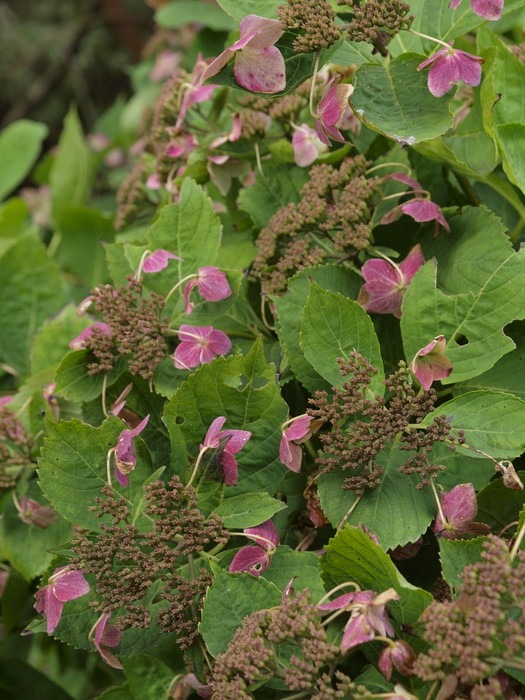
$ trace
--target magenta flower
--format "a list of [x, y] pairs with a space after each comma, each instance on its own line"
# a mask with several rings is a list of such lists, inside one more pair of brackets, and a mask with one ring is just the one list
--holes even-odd
[[471, 483], [458, 485], [441, 495], [440, 499], [441, 511], [437, 516], [432, 530], [446, 539], [454, 540], [463, 537], [486, 534], [491, 528], [485, 524], [473, 521], [478, 511], [475, 490]]
[[226, 354], [231, 348], [231, 342], [226, 334], [210, 326], [198, 327], [184, 324], [180, 326], [178, 333], [180, 342], [175, 351], [174, 356], [174, 364], [177, 369], [189, 369], [199, 365], [208, 363], [217, 356]]
[[311, 416], [303, 415], [288, 421], [289, 426], [283, 432], [280, 444], [279, 454], [279, 458], [282, 463], [292, 471], [298, 473], [300, 470], [302, 458], [302, 450], [299, 444], [306, 441], [311, 437], [310, 425], [313, 419]]
[[481, 65], [485, 60], [478, 56], [454, 49], [450, 43], [450, 48], [442, 48], [418, 66], [418, 71], [430, 67], [428, 78], [428, 86], [431, 93], [436, 97], [441, 97], [448, 92], [460, 81], [472, 86], [480, 85], [482, 73]]
[[413, 665], [416, 657], [412, 648], [409, 644], [402, 640], [398, 640], [387, 645], [381, 652], [378, 663], [378, 668], [386, 680], [390, 680], [394, 668], [403, 675], [408, 676], [413, 675]]
[[191, 291], [196, 287], [203, 298], [207, 301], [215, 302], [223, 300], [230, 296], [232, 292], [225, 273], [214, 266], [200, 267], [196, 276], [187, 283], [184, 289], [185, 311], [187, 315], [191, 314], [194, 306], [189, 300]]
[[267, 569], [276, 550], [280, 542], [279, 536], [272, 521], [269, 520], [256, 527], [245, 529], [243, 534], [250, 539], [254, 540], [258, 544], [255, 546], [245, 546], [239, 550], [230, 564], [229, 571], [234, 573], [239, 572], [247, 572], [255, 576], [259, 576]]
[[194, 70], [190, 82], [183, 85], [186, 88], [182, 98], [181, 105], [175, 126], [178, 130], [182, 125], [188, 110], [193, 104], [197, 104], [210, 99], [217, 85], [209, 85], [205, 86], [202, 84], [207, 78], [203, 76], [209, 67], [200, 54], [198, 54]]
[[143, 273], [155, 273], [164, 270], [167, 266], [170, 259], [182, 260], [180, 257], [169, 251], [162, 249], [158, 249], [144, 258], [142, 268]]
[[357, 300], [366, 311], [373, 313], [387, 314], [391, 313], [401, 319], [401, 306], [404, 294], [415, 274], [425, 262], [420, 245], [416, 244], [409, 252], [406, 258], [398, 265], [383, 259], [377, 259], [367, 260], [364, 264], [361, 271], [366, 282], [360, 289]]
[[52, 507], [39, 504], [37, 501], [29, 498], [25, 495], [21, 496], [18, 503], [15, 496], [13, 495], [16, 507], [18, 511], [18, 516], [22, 522], [28, 525], [33, 525], [44, 530], [57, 521], [57, 515], [55, 511]]
[[444, 335], [439, 335], [428, 344], [418, 351], [409, 366], [409, 368], [416, 377], [423, 388], [428, 391], [434, 381], [440, 380], [448, 377], [451, 373], [453, 368], [450, 359], [445, 355], [446, 341]]
[[119, 660], [109, 649], [117, 646], [120, 642], [123, 632], [111, 623], [108, 624], [110, 613], [104, 613], [99, 618], [91, 630], [88, 637], [90, 641], [93, 641], [95, 647], [106, 664], [116, 669], [122, 670], [123, 666]]
[[55, 569], [53, 574], [48, 580], [48, 585], [36, 592], [36, 601], [34, 607], [38, 613], [43, 613], [46, 619], [46, 628], [48, 634], [52, 634], [58, 625], [61, 617], [64, 603], [82, 596], [86, 594], [90, 591], [90, 587], [83, 575], [83, 570], [72, 570], [67, 566]]
[[242, 430], [220, 430], [226, 421], [226, 417], [218, 417], [211, 424], [206, 434], [203, 444], [200, 445], [201, 453], [205, 450], [212, 448], [220, 451], [219, 460], [223, 475], [223, 480], [226, 485], [237, 485], [238, 466], [234, 455], [239, 452], [250, 438], [252, 434], [250, 431]]
[[[429, 193], [423, 189], [422, 185], [414, 179], [404, 173], [392, 173], [384, 179], [393, 179], [408, 185], [411, 189], [415, 197], [393, 208], [382, 217], [381, 224], [388, 224], [398, 219], [402, 213], [408, 215], [418, 222], [424, 222], [435, 221], [435, 237], [439, 232], [439, 224], [450, 234], [450, 227], [439, 206], [429, 199]], [[406, 194], [410, 194], [407, 192], [399, 195]]]
[[317, 119], [315, 124], [318, 137], [327, 146], [331, 145], [330, 139], [344, 144], [346, 141], [339, 129], [343, 125], [348, 109], [348, 99], [355, 89], [351, 84], [334, 84], [329, 83], [323, 92], [318, 107], [319, 118]]
[[201, 76], [201, 83], [218, 74], [235, 54], [234, 75], [238, 84], [250, 91], [270, 94], [280, 92], [286, 88], [285, 64], [283, 55], [274, 44], [282, 36], [283, 31], [280, 21], [265, 18], [255, 15], [248, 15], [240, 21], [240, 39], [229, 47], [210, 63]]
[[372, 640], [377, 635], [394, 637], [394, 630], [388, 619], [388, 614], [385, 609], [387, 603], [394, 600], [399, 600], [399, 595], [391, 588], [378, 595], [373, 591], [360, 591], [344, 594], [327, 603], [318, 605], [319, 609], [324, 611], [349, 610], [351, 614], [345, 626], [340, 648], [343, 653], [358, 645]]
[[316, 132], [305, 123], [295, 128], [292, 140], [292, 146], [294, 153], [294, 161], [300, 167], [307, 167], [317, 159], [320, 154], [326, 151], [328, 147], [319, 137]]
[[76, 338], [69, 342], [69, 347], [73, 350], [80, 350], [86, 347], [88, 339], [95, 333], [99, 333], [105, 335], [111, 335], [111, 329], [109, 325], [103, 322], [97, 322], [87, 327], [81, 334], [79, 334]]
[[149, 413], [134, 429], [124, 429], [120, 434], [118, 438], [117, 445], [114, 449], [114, 474], [118, 482], [123, 486], [129, 486], [129, 481], [128, 474], [135, 468], [137, 459], [134, 443], [134, 438], [142, 432], [146, 426], [149, 420]]
[[[471, 0], [471, 7], [473, 12], [484, 19], [491, 20], [499, 20], [503, 12], [504, 0]], [[451, 0], [449, 4], [449, 8], [455, 10], [463, 0]]]

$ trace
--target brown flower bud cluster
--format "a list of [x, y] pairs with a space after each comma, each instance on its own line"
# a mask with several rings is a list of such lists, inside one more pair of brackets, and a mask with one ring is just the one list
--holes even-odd
[[156, 622], [163, 632], [177, 631], [179, 647], [185, 648], [191, 644], [197, 635], [203, 596], [211, 581], [210, 574], [204, 568], [186, 578], [177, 570], [188, 564], [188, 557], [212, 544], [227, 542], [228, 535], [219, 517], [213, 513], [207, 518], [199, 511], [194, 489], [185, 487], [178, 476], [173, 476], [167, 485], [159, 481], [146, 486], [144, 512], [152, 524], [150, 530], [144, 531], [135, 525], [127, 501], [106, 485], [92, 510], [102, 520], [98, 534], [77, 537], [73, 542], [74, 559], [71, 564], [95, 576], [95, 589], [99, 600], [92, 605], [100, 612], [116, 612], [116, 623], [122, 630], [129, 627], [146, 628], [151, 625], [151, 614], [145, 600], [152, 587], [157, 588], [156, 598], [163, 601]]
[[131, 277], [127, 284], [116, 288], [108, 284], [94, 289], [91, 293], [93, 307], [102, 317], [111, 330], [110, 334], [105, 333], [96, 327], [85, 341], [85, 347], [93, 352], [95, 360], [89, 364], [89, 373], [94, 374], [111, 371], [119, 357], [127, 357], [129, 373], [148, 379], [152, 377], [156, 366], [169, 354], [165, 338], [168, 327], [168, 320], [162, 316], [164, 298], [152, 292], [148, 297], [142, 297], [142, 284]]
[[414, 18], [411, 15], [407, 16], [410, 9], [409, 5], [402, 0], [354, 0], [338, 0], [338, 5], [348, 5], [352, 10], [353, 18], [346, 28], [349, 39], [353, 41], [364, 41], [374, 46], [374, 52], [378, 52], [384, 56], [388, 55], [387, 46], [391, 40], [399, 31], [409, 28]]
[[284, 31], [296, 34], [292, 45], [296, 53], [306, 53], [318, 51], [335, 43], [341, 37], [341, 30], [335, 23], [335, 13], [329, 3], [325, 0], [288, 0], [288, 4], [279, 6], [277, 12]]
[[[414, 429], [409, 426], [419, 423], [433, 410], [437, 394], [432, 390], [420, 394], [414, 390], [410, 373], [404, 363], [385, 382], [387, 390], [386, 397], [367, 398], [367, 390], [377, 370], [357, 352], [351, 352], [347, 360], [339, 359], [340, 373], [345, 379], [341, 388], [333, 388], [332, 392], [318, 391], [310, 401], [313, 406], [307, 413], [331, 425], [331, 431], [319, 435], [322, 445], [322, 453], [316, 460], [322, 474], [338, 469], [354, 473], [345, 479], [343, 487], [361, 496], [367, 488], [373, 488], [381, 483], [383, 469], [376, 462], [377, 455], [397, 436], [401, 436], [401, 447], [411, 452], [401, 472], [410, 473], [420, 473], [425, 483], [438, 467], [428, 464], [427, 453], [435, 442], [449, 440], [450, 428], [448, 421], [442, 416], [425, 429]], [[424, 460], [417, 459], [421, 451]]]
[[525, 552], [521, 550], [512, 561], [506, 541], [490, 534], [484, 543], [480, 562], [466, 567], [461, 576], [463, 582], [457, 598], [452, 601], [434, 602], [422, 613], [421, 622], [425, 625], [423, 636], [429, 646], [428, 650], [420, 654], [416, 660], [413, 671], [425, 681], [439, 681], [454, 691], [454, 697], [469, 697], [474, 700], [503, 697], [501, 678], [495, 677], [499, 669], [521, 663], [525, 657]]
[[[291, 596], [285, 596], [279, 606], [269, 610], [260, 610], [244, 618], [242, 626], [237, 630], [226, 651], [218, 656], [212, 671], [211, 688], [213, 692], [212, 697], [224, 699], [251, 698], [250, 685], [270, 680], [278, 670], [289, 691], [311, 691], [318, 688], [320, 693], [308, 692], [308, 698], [334, 698], [340, 696], [330, 693], [333, 689], [330, 676], [326, 673], [339, 655], [339, 648], [328, 641], [326, 631], [321, 622], [320, 612], [310, 600], [310, 593], [306, 590]], [[278, 647], [281, 643], [286, 646], [289, 654], [289, 663], [278, 669]], [[341, 687], [346, 679], [342, 675], [337, 681]]]
[[270, 293], [284, 291], [288, 279], [295, 273], [303, 269], [326, 262], [333, 262], [353, 257], [368, 246], [372, 231], [371, 220], [375, 200], [379, 191], [379, 179], [365, 177], [366, 162], [362, 155], [345, 159], [339, 168], [326, 164], [311, 167], [309, 180], [302, 188], [299, 204], [290, 203], [275, 213], [257, 238], [258, 254], [253, 265], [253, 275], [261, 280], [263, 292]]

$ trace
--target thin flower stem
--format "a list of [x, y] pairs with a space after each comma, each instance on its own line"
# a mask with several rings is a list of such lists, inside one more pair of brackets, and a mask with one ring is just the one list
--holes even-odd
[[[377, 249], [373, 247], [370, 247], [370, 251], [387, 261], [390, 265], [391, 264], [398, 273], [403, 280], [404, 276], [399, 266], [390, 258]], [[363, 398], [365, 398], [364, 395]]]
[[255, 142], [254, 147], [256, 160], [257, 168], [259, 172], [263, 178], [265, 177], [264, 170], [263, 170], [261, 158], [259, 144], [258, 142]]
[[430, 484], [433, 494], [435, 498], [439, 514], [442, 521], [444, 525], [448, 522], [444, 514], [438, 493], [435, 485], [433, 479], [430, 479]]
[[109, 416], [107, 409], [106, 401], [107, 379], [107, 373], [105, 373], [103, 379], [101, 395], [101, 401], [103, 413], [105, 417], [106, 418], [110, 417]]
[[517, 533], [517, 535], [510, 553], [510, 557], [511, 561], [515, 558], [520, 548], [522, 541], [525, 536], [525, 519]]
[[276, 327], [270, 323], [268, 319], [266, 314], [266, 310], [267, 298], [265, 294], [261, 294], [261, 315], [262, 321], [264, 325], [267, 329], [271, 331], [275, 331]]
[[115, 448], [111, 448], [108, 452], [107, 455], [106, 463], [107, 475], [107, 482], [110, 487], [112, 487], [111, 470], [111, 458], [115, 451]]
[[145, 260], [147, 256], [151, 254], [151, 250], [146, 250], [142, 255], [136, 272], [134, 277], [136, 281], [140, 282], [141, 281], [143, 265]]
[[203, 456], [205, 452], [209, 449], [209, 447], [205, 446], [200, 451], [194, 466], [193, 472], [192, 473], [190, 479], [186, 485], [187, 489], [193, 482], [195, 478]]
[[318, 604], [320, 605], [331, 596], [338, 591], [350, 586], [357, 592], [362, 591], [358, 583], [350, 581], [348, 581], [343, 583], [339, 584], [333, 588], [322, 597]]
[[164, 301], [165, 306], [174, 292], [185, 282], [186, 282], [191, 279], [198, 277], [198, 273], [193, 273], [189, 275], [178, 281], [170, 291], [166, 297]]
[[439, 44], [445, 47], [450, 50], [452, 48], [450, 44], [446, 42], [436, 38], [417, 31], [411, 28], [408, 31], [411, 33], [420, 37]]
[[366, 170], [365, 174], [368, 175], [378, 170], [388, 167], [398, 167], [406, 169], [410, 173], [412, 169], [408, 164], [400, 162], [385, 162], [387, 163], [382, 163], [374, 166]]
[[435, 681], [432, 685], [430, 689], [425, 698], [425, 700], [431, 700], [437, 687], [437, 681]]
[[311, 116], [315, 119], [319, 119], [320, 116], [318, 112], [314, 111], [313, 106], [313, 101], [315, 90], [316, 80], [319, 68], [320, 55], [317, 51], [316, 55], [313, 72], [311, 80], [312, 80], [309, 97], [309, 109]]
[[381, 198], [381, 201], [387, 201], [401, 197], [401, 196], [414, 194], [415, 195], [424, 195], [428, 199], [430, 198], [430, 194], [428, 190], [420, 189], [412, 189], [410, 190], [406, 190], [402, 192], [394, 193], [390, 195], [387, 195]]
[[354, 502], [345, 514], [343, 518], [339, 524], [337, 528], [337, 531], [339, 531], [343, 528], [346, 523], [348, 519], [359, 503], [361, 499], [361, 496], [358, 496]]

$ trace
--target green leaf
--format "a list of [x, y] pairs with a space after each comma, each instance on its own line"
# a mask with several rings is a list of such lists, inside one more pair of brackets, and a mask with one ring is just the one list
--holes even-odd
[[346, 378], [341, 376], [337, 358], [348, 358], [352, 351], [357, 351], [379, 371], [372, 379], [369, 388], [372, 393], [382, 396], [384, 392], [384, 373], [379, 342], [371, 319], [358, 303], [342, 295], [323, 290], [317, 283], [311, 282], [307, 304], [304, 313], [300, 341], [305, 358], [320, 375], [332, 386], [341, 387]]
[[404, 54], [385, 65], [373, 64], [362, 64], [355, 74], [354, 82], [355, 88], [350, 100], [353, 109], [366, 126], [399, 142], [413, 145], [423, 141], [433, 139], [447, 131], [453, 124], [453, 115], [449, 108], [450, 96], [435, 98], [428, 90], [426, 73], [417, 71], [418, 66], [424, 59], [424, 55]]
[[277, 18], [276, 8], [283, 3], [279, 0], [217, 0], [219, 4], [230, 17], [240, 22], [246, 15], [255, 14], [264, 17], [275, 19]]
[[326, 552], [321, 561], [321, 567], [325, 581], [330, 588], [346, 582], [355, 582], [364, 590], [372, 590], [379, 593], [393, 587], [401, 598], [388, 604], [388, 609], [399, 624], [411, 624], [416, 622], [423, 611], [433, 600], [431, 594], [410, 584], [396, 568], [389, 556], [361, 529], [346, 526], [333, 537], [326, 547]]
[[122, 659], [124, 670], [131, 692], [136, 700], [155, 700], [168, 697], [168, 691], [174, 675], [172, 670], [168, 666], [158, 659], [148, 654], [141, 654], [129, 659]]
[[[520, 513], [525, 503], [525, 490], [512, 490], [505, 487], [502, 479], [495, 479], [477, 494], [478, 510], [476, 519], [489, 525], [495, 532], [499, 532], [509, 524], [518, 520]], [[523, 483], [525, 480], [525, 471], [518, 471], [518, 475]]]
[[5, 362], [22, 375], [26, 374], [29, 368], [29, 356], [35, 333], [46, 319], [61, 308], [64, 302], [64, 292], [57, 266], [51, 259], [38, 239], [31, 234], [27, 234], [14, 243], [0, 259], [0, 308], [2, 312], [2, 332], [0, 336], [0, 354]]
[[50, 174], [52, 219], [57, 224], [63, 210], [67, 207], [78, 205], [84, 205], [87, 201], [90, 193], [92, 176], [93, 171], [90, 151], [84, 140], [80, 121], [75, 110], [71, 109], [66, 116], [63, 129], [58, 146], [58, 154], [55, 158]]
[[487, 537], [480, 537], [470, 540], [451, 540], [443, 538], [439, 538], [440, 558], [442, 566], [442, 574], [444, 579], [457, 593], [462, 583], [461, 578], [461, 574], [466, 566], [480, 561], [483, 543], [486, 541]]
[[175, 29], [189, 23], [196, 23], [215, 30], [219, 30], [229, 31], [235, 26], [229, 16], [219, 7], [200, 0], [180, 0], [177, 2], [171, 2], [161, 7], [155, 14], [155, 21], [160, 26], [169, 29]]
[[132, 693], [128, 683], [115, 686], [113, 686], [103, 691], [103, 692], [96, 696], [96, 700], [136, 700], [136, 698], [133, 693]]
[[311, 267], [295, 275], [290, 281], [285, 295], [273, 298], [277, 313], [277, 331], [279, 339], [287, 354], [287, 358], [293, 372], [299, 381], [312, 393], [318, 390], [330, 388], [330, 384], [321, 377], [304, 355], [300, 342], [300, 334], [306, 305], [310, 289], [310, 280], [316, 281], [323, 289], [341, 293], [346, 297], [355, 298], [362, 283], [358, 276], [340, 266], [327, 265], [318, 267]]
[[206, 594], [199, 630], [203, 637], [210, 654], [214, 657], [225, 651], [235, 632], [242, 624], [244, 617], [258, 610], [267, 609], [279, 605], [281, 598], [281, 591], [273, 584], [260, 577], [255, 577], [250, 574], [232, 574], [221, 571], [216, 576], [215, 581]]
[[0, 133], [0, 201], [4, 198], [22, 182], [31, 170], [40, 152], [43, 141], [47, 135], [48, 129], [45, 124], [24, 120], [20, 120], [11, 124]]
[[[76, 525], [94, 531], [99, 531], [101, 521], [90, 509], [103, 486], [107, 484], [107, 470], [106, 463], [109, 450], [115, 447], [121, 431], [126, 428], [126, 424], [111, 416], [99, 429], [75, 420], [47, 424], [47, 433], [39, 460], [39, 483], [46, 497], [57, 511], [65, 518]], [[113, 486], [127, 502], [132, 512], [137, 493], [142, 493], [142, 485], [151, 472], [148, 453], [141, 438], [135, 438], [135, 445], [137, 452], [137, 467], [129, 474], [130, 482], [129, 487], [122, 487], [113, 478]]]
[[38, 700], [72, 700], [72, 696], [67, 693], [64, 689], [52, 681], [45, 675], [20, 659], [14, 658], [0, 658], [0, 695], [3, 700], [20, 700], [24, 698], [38, 698]]
[[257, 341], [246, 356], [220, 357], [192, 373], [167, 404], [164, 415], [164, 421], [169, 431], [172, 443], [172, 464], [177, 473], [188, 472], [187, 466], [195, 460], [201, 444], [212, 421], [219, 416], [227, 417], [224, 429], [244, 429], [252, 432], [252, 437], [236, 456], [239, 466], [239, 485], [227, 488], [226, 493], [233, 495], [261, 490], [274, 494], [287, 471], [278, 458], [281, 435], [280, 425], [287, 419], [288, 409], [280, 394], [276, 381], [275, 368], [266, 363], [261, 341]]
[[266, 493], [244, 493], [246, 494], [230, 497], [214, 510], [221, 518], [225, 527], [229, 529], [242, 529], [256, 526], [270, 519], [273, 515], [281, 510], [286, 508], [286, 504], [279, 500], [271, 497]]
[[356, 505], [355, 493], [341, 488], [345, 479], [352, 475], [351, 471], [333, 471], [321, 477], [318, 481], [318, 491], [323, 511], [333, 526], [337, 528], [349, 512], [346, 523], [355, 525], [364, 524], [377, 537], [383, 549], [391, 549], [417, 540], [420, 535], [424, 533], [435, 515], [435, 503], [428, 489], [420, 490], [416, 488], [419, 480], [416, 476], [402, 474], [399, 469], [413, 453], [401, 451], [395, 442], [377, 454], [375, 461], [384, 471], [380, 484], [372, 490], [367, 489]]
[[[429, 426], [437, 416], [446, 415], [450, 421], [452, 434], [458, 437], [458, 432], [462, 431], [464, 435], [465, 445], [498, 459], [512, 459], [525, 451], [525, 432], [523, 428], [525, 420], [525, 401], [510, 394], [491, 391], [474, 391], [454, 398], [440, 405], [421, 422], [420, 426]], [[465, 451], [472, 456], [477, 454], [458, 444], [456, 449], [461, 452]]]
[[300, 193], [301, 189], [308, 179], [307, 172], [303, 169], [293, 166], [284, 168], [276, 166], [265, 166], [264, 175], [257, 173], [255, 184], [241, 190], [238, 199], [238, 204], [241, 209], [249, 214], [256, 226], [261, 229], [266, 225], [273, 214], [289, 203], [298, 203], [301, 197]]
[[80, 334], [90, 323], [88, 319], [77, 315], [75, 306], [69, 304], [58, 314], [44, 323], [35, 337], [31, 352], [31, 373], [37, 373], [47, 372], [51, 382], [54, 378], [55, 370], [65, 354], [71, 352], [68, 343]]
[[314, 552], [299, 552], [281, 544], [273, 556], [269, 568], [263, 573], [264, 579], [272, 583], [282, 592], [293, 579], [293, 590], [298, 591], [306, 589], [310, 592], [312, 601], [316, 603], [325, 595], [325, 590], [320, 571], [319, 558]]
[[[437, 286], [435, 261], [428, 262], [420, 269], [412, 281], [404, 298], [401, 325], [405, 355], [409, 362], [417, 352], [439, 334], [445, 335], [447, 342], [446, 354], [453, 364], [453, 373], [442, 383], [447, 384], [471, 379], [492, 367], [500, 358], [515, 347], [514, 343], [503, 331], [503, 327], [514, 320], [525, 318], [525, 251], [521, 250], [516, 253], [510, 252], [505, 260], [494, 268], [478, 289], [456, 294], [444, 293]], [[477, 284], [478, 272], [474, 282], [466, 275], [464, 283]], [[464, 264], [463, 271], [473, 268], [468, 262]], [[477, 253], [472, 253], [473, 259], [477, 257]]]
[[64, 356], [57, 369], [55, 378], [56, 384], [56, 393], [66, 398], [80, 403], [94, 400], [102, 394], [105, 380], [106, 387], [111, 386], [124, 371], [124, 363], [119, 361], [111, 372], [91, 375], [88, 366], [93, 360], [93, 354], [88, 350], [79, 350], [70, 352]]

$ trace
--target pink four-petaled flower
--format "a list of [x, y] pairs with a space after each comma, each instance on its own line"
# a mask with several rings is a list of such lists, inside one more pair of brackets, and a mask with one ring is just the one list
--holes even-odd
[[311, 416], [305, 415], [298, 417], [290, 422], [288, 427], [282, 433], [282, 437], [280, 442], [279, 457], [281, 462], [292, 471], [298, 473], [300, 470], [302, 458], [302, 449], [299, 443], [304, 442], [311, 436], [310, 425], [313, 420]]
[[247, 572], [255, 576], [261, 575], [268, 567], [280, 541], [279, 536], [272, 521], [269, 520], [256, 527], [244, 529], [244, 535], [258, 543], [254, 546], [246, 546], [240, 549], [236, 554], [229, 567], [229, 572]]
[[74, 570], [66, 566], [55, 569], [53, 574], [48, 580], [48, 585], [36, 592], [36, 601], [34, 606], [38, 613], [43, 613], [46, 619], [46, 629], [48, 634], [52, 634], [58, 625], [62, 614], [64, 603], [82, 596], [86, 594], [90, 591], [90, 587], [88, 583], [85, 579], [82, 570]]
[[451, 373], [453, 368], [452, 363], [449, 358], [445, 355], [446, 343], [445, 336], [439, 335], [417, 352], [409, 366], [410, 369], [416, 377], [423, 388], [428, 391], [434, 381], [440, 380], [448, 377]]
[[280, 21], [269, 19], [255, 15], [248, 15], [241, 20], [239, 40], [227, 48], [209, 64], [200, 77], [202, 82], [218, 74], [235, 54], [234, 75], [237, 83], [249, 91], [273, 94], [285, 89], [286, 85], [285, 64], [283, 55], [274, 44], [284, 34]]
[[[500, 19], [503, 11], [504, 0], [471, 0], [471, 7], [473, 12], [479, 16], [485, 19], [494, 21]], [[456, 9], [463, 0], [451, 0], [449, 4], [450, 9]]]
[[150, 418], [149, 413], [134, 429], [124, 429], [120, 434], [118, 438], [116, 447], [114, 450], [114, 473], [117, 480], [122, 486], [129, 486], [129, 480], [128, 474], [135, 468], [137, 460], [134, 439], [143, 431], [147, 424]]
[[223, 475], [223, 480], [226, 485], [236, 485], [238, 474], [238, 466], [234, 455], [241, 450], [252, 435], [251, 431], [233, 429], [221, 430], [226, 421], [226, 417], [218, 417], [211, 424], [206, 434], [204, 441], [200, 446], [201, 451], [210, 448], [220, 450], [219, 461]]
[[169, 251], [162, 249], [158, 249], [149, 254], [143, 261], [142, 270], [145, 273], [155, 273], [164, 270], [167, 266], [170, 259], [181, 260], [180, 257]]
[[210, 326], [197, 327], [184, 324], [179, 327], [178, 335], [180, 342], [175, 351], [174, 356], [174, 364], [177, 369], [190, 369], [199, 365], [208, 363], [217, 356], [226, 354], [231, 348], [231, 342], [226, 334]]
[[318, 137], [326, 146], [331, 146], [330, 139], [344, 144], [346, 141], [340, 131], [340, 128], [344, 122], [345, 116], [349, 108], [348, 99], [354, 91], [353, 85], [340, 83], [336, 85], [329, 83], [322, 94], [318, 107], [319, 116], [315, 124]]
[[191, 314], [194, 306], [189, 299], [191, 291], [196, 288], [205, 300], [213, 302], [224, 300], [231, 295], [231, 289], [225, 273], [214, 266], [206, 266], [198, 269], [198, 274], [186, 284], [184, 290], [185, 312], [187, 315]]
[[410, 251], [404, 261], [397, 265], [382, 259], [373, 259], [365, 262], [361, 271], [366, 282], [360, 289], [357, 300], [365, 310], [374, 313], [386, 314], [391, 313], [399, 319], [401, 315], [401, 304], [407, 288], [416, 273], [425, 262], [420, 245], [416, 244]]
[[482, 73], [481, 64], [485, 61], [481, 57], [462, 51], [453, 48], [452, 43], [449, 48], [444, 47], [428, 58], [418, 66], [418, 71], [429, 67], [428, 88], [434, 97], [441, 97], [448, 92], [460, 81], [472, 86], [480, 85]]

